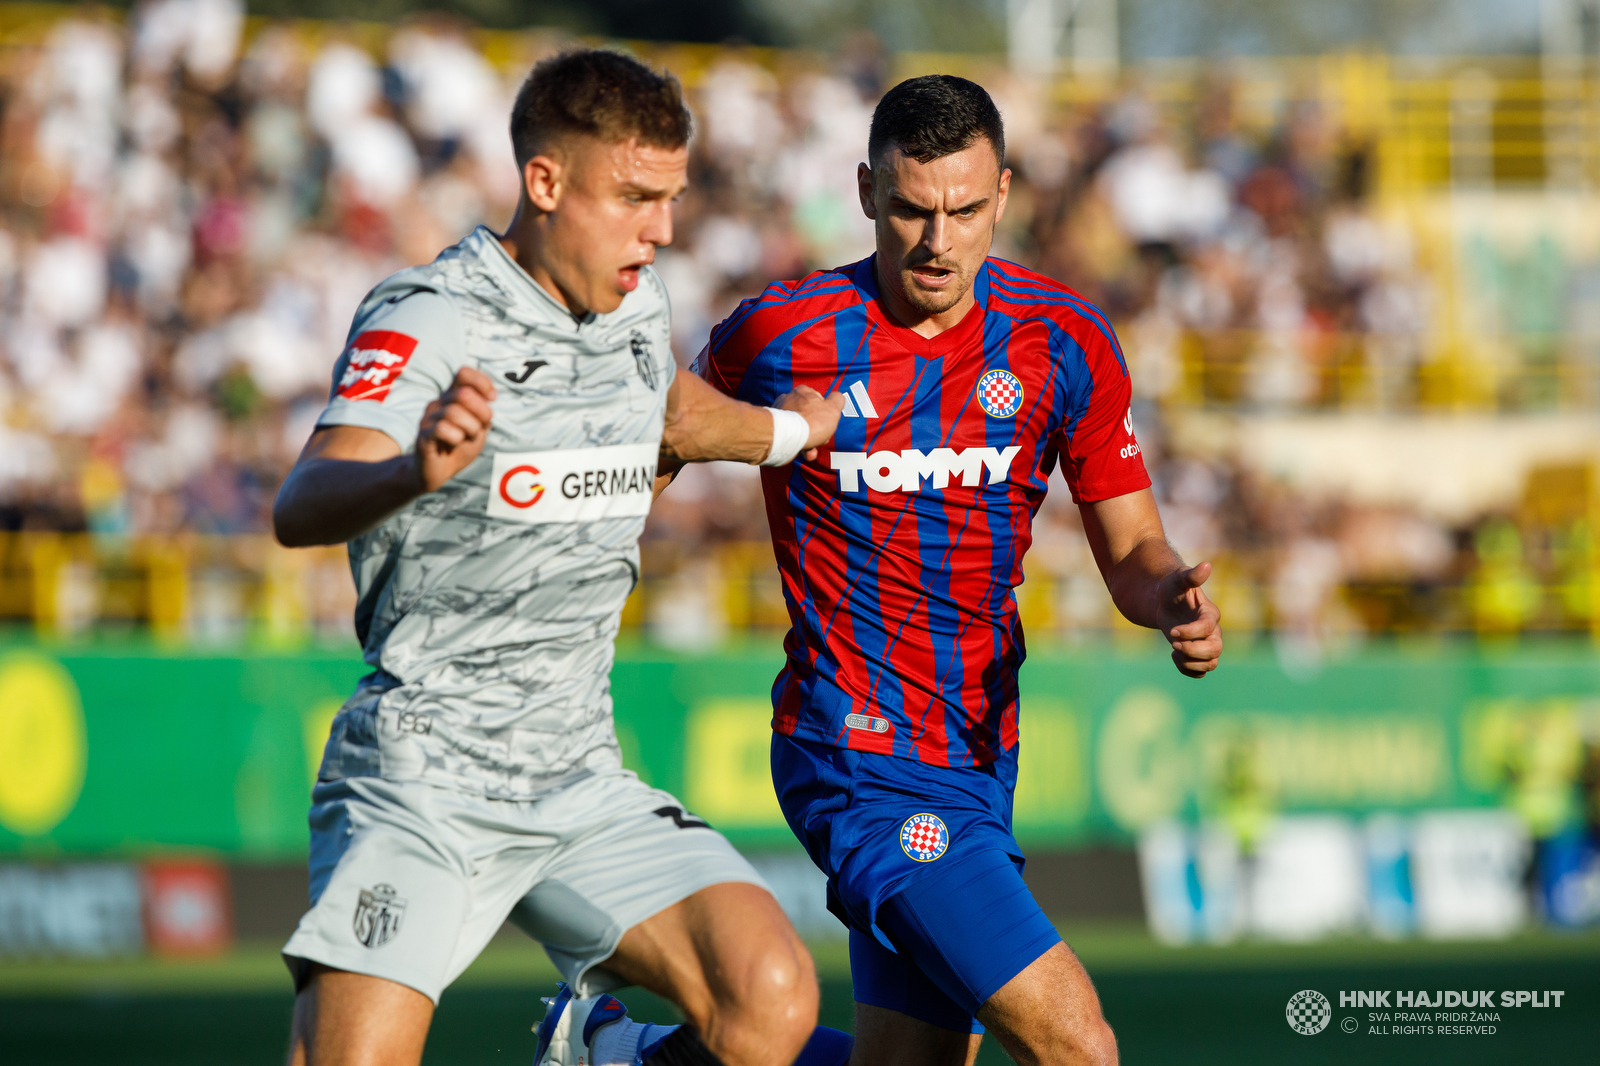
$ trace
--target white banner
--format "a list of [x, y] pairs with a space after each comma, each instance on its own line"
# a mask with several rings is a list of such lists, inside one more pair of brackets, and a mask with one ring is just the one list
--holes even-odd
[[633, 444], [544, 452], [497, 453], [494, 457], [487, 512], [494, 517], [530, 524], [589, 521], [647, 515], [651, 506], [659, 446], [654, 441]]

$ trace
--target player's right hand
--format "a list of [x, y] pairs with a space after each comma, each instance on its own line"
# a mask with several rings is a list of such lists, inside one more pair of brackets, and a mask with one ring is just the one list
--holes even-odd
[[801, 414], [807, 421], [810, 431], [803, 453], [806, 460], [815, 460], [817, 453], [817, 448], [832, 439], [844, 408], [845, 398], [841, 392], [836, 391], [825, 397], [809, 386], [797, 384], [793, 391], [780, 397], [774, 406]]
[[414, 455], [417, 476], [424, 492], [435, 491], [479, 456], [486, 441], [492, 420], [491, 402], [498, 396], [495, 385], [487, 375], [471, 367], [463, 367], [457, 372], [450, 388], [426, 408], [420, 424]]

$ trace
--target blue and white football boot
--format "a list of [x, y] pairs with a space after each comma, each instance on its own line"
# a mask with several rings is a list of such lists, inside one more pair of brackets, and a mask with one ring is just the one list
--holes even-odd
[[643, 1060], [679, 1026], [635, 1022], [627, 1018], [626, 1006], [610, 994], [578, 999], [567, 984], [562, 982], [555, 997], [542, 997], [547, 1012], [536, 1030], [538, 1037], [534, 1066], [642, 1066]]

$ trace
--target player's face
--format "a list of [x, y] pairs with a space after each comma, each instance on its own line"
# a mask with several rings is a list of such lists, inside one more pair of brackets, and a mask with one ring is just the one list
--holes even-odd
[[912, 309], [928, 318], [956, 309], [970, 293], [975, 276], [991, 248], [994, 227], [1002, 216], [1009, 187], [1010, 170], [1001, 170], [994, 148], [982, 137], [965, 150], [922, 163], [891, 147], [875, 169], [861, 163], [858, 178], [863, 209], [874, 221], [881, 279]]
[[641, 268], [653, 262], [657, 247], [672, 243], [671, 203], [686, 187], [688, 148], [670, 149], [641, 144], [633, 140], [612, 145], [593, 138], [577, 138], [564, 148], [555, 209], [548, 215], [548, 240], [543, 250], [544, 266], [574, 309], [605, 313], [617, 309], [625, 295], [639, 286]]

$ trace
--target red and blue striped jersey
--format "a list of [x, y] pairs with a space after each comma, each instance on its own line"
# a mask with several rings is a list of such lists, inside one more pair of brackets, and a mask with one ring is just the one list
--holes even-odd
[[977, 306], [958, 324], [929, 339], [890, 320], [878, 301], [873, 259], [772, 286], [743, 304], [714, 330], [694, 369], [722, 392], [765, 406], [800, 383], [848, 397], [836, 436], [814, 459], [762, 470], [766, 506], [792, 627], [784, 643], [788, 659], [774, 686], [774, 729], [803, 739], [950, 766], [986, 765], [1014, 751], [1017, 741], [1017, 674], [1026, 652], [1014, 593], [1050, 472], [1060, 465], [1076, 502], [1097, 501], [1150, 486], [1132, 429], [1128, 372], [1111, 326], [1100, 310], [1061, 284], [1003, 260], [988, 258], [973, 283]]

